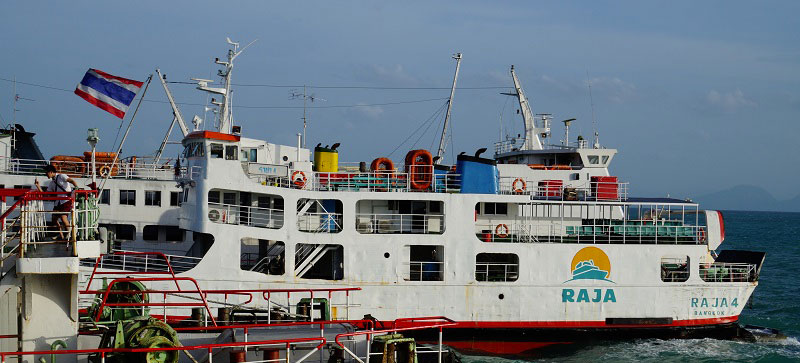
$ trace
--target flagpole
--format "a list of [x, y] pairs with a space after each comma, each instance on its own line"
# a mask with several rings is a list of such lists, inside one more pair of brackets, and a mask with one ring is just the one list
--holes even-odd
[[147, 91], [153, 75], [151, 73], [146, 81], [146, 84], [138, 103], [135, 109], [125, 133], [124, 134], [107, 175], [104, 178], [100, 187], [97, 191], [101, 192], [106, 182], [111, 176], [124, 144], [127, 137], [131, 128], [133, 122], [138, 112], [138, 110], [145, 96]]

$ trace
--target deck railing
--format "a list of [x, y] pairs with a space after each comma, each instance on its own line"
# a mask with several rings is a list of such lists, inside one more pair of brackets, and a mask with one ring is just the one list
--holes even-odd
[[517, 221], [506, 224], [498, 224], [476, 223], [476, 237], [485, 242], [505, 242], [522, 243], [531, 242], [605, 244], [702, 244], [706, 243], [707, 230], [706, 226], [699, 226], [683, 224], [679, 221], [626, 221], [620, 220], [613, 223], [581, 224], [568, 225], [556, 222], [544, 223]]
[[307, 212], [298, 216], [297, 226], [300, 231], [316, 233], [339, 233], [342, 229], [342, 220], [343, 216], [342, 213], [319, 212], [313, 213]]
[[250, 179], [264, 185], [286, 188], [300, 189], [312, 191], [343, 191], [396, 192], [422, 192], [451, 193], [460, 191], [460, 175], [454, 174], [411, 173], [397, 172], [371, 172], [345, 171], [333, 173], [290, 170], [287, 177], [257, 175], [249, 175]]
[[210, 221], [215, 223], [239, 225], [263, 228], [279, 229], [283, 226], [284, 220], [284, 210], [280, 209], [266, 208], [229, 204], [217, 203], [208, 203], [209, 208], [208, 217]]
[[443, 234], [445, 226], [444, 214], [393, 214], [391, 213], [385, 214], [356, 213], [356, 228], [359, 233], [366, 234]]
[[486, 263], [476, 263], [476, 268], [475, 277], [477, 281], [507, 282], [516, 281], [519, 275], [519, 263], [512, 263], [488, 262]]
[[584, 201], [621, 201], [628, 200], [629, 182], [618, 182], [614, 183], [606, 182], [588, 182], [577, 185], [567, 184], [567, 186], [547, 184], [546, 181], [538, 180], [530, 180], [518, 177], [500, 177], [499, 182], [499, 188], [500, 194], [517, 195], [530, 195], [532, 199], [551, 200]]
[[[192, 175], [191, 171], [185, 167], [175, 168], [175, 159], [165, 159], [157, 162], [150, 158], [130, 158], [120, 159], [112, 166], [110, 162], [95, 162], [95, 174], [98, 179], [105, 177], [108, 172], [111, 179], [136, 179], [159, 180], [172, 180], [177, 177]], [[0, 157], [0, 173], [18, 175], [44, 175], [44, 166], [52, 164], [57, 167], [59, 171], [72, 177], [89, 178], [93, 175], [91, 162], [65, 161], [54, 161]]]
[[700, 269], [700, 275], [703, 280], [707, 282], [753, 282], [758, 280], [757, 267], [755, 264], [739, 263], [723, 263], [716, 262], [709, 264], [701, 264]]

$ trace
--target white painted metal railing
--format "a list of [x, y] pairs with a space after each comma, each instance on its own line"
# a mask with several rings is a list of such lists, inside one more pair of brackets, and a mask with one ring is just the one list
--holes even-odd
[[208, 203], [209, 208], [208, 217], [211, 222], [223, 224], [229, 224], [265, 228], [277, 229], [282, 227], [284, 222], [284, 210], [280, 209], [254, 207], [248, 206], [218, 203]]
[[366, 234], [443, 234], [445, 226], [443, 214], [374, 214], [356, 213], [356, 228], [359, 233]]
[[754, 264], [740, 263], [721, 263], [716, 262], [709, 264], [701, 264], [700, 269], [700, 275], [703, 280], [707, 282], [752, 282], [758, 280], [756, 265]]

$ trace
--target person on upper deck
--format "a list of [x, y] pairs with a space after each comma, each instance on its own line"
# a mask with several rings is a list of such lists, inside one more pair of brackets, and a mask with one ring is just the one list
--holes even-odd
[[[46, 191], [51, 192], [72, 193], [73, 189], [78, 187], [77, 183], [71, 178], [65, 174], [58, 173], [53, 165], [47, 165], [44, 169], [48, 179], [51, 179]], [[57, 201], [53, 210], [52, 219], [53, 224], [57, 226], [60, 240], [66, 240], [64, 237], [64, 231], [69, 231], [71, 227], [67, 213], [71, 211], [73, 207], [73, 203], [70, 199], [65, 201]], [[37, 178], [35, 185], [38, 191], [43, 192], [43, 191]]]

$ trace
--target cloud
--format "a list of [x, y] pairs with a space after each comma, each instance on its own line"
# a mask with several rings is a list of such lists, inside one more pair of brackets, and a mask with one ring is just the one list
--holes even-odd
[[592, 88], [592, 90], [595, 94], [606, 98], [615, 103], [622, 103], [636, 95], [636, 86], [632, 83], [628, 82], [616, 77], [600, 77], [598, 78], [592, 78], [589, 82]]
[[707, 103], [713, 106], [721, 108], [727, 112], [733, 112], [742, 107], [752, 107], [757, 106], [756, 102], [746, 97], [740, 89], [736, 89], [735, 91], [725, 92], [721, 92], [714, 90], [709, 91], [706, 97]]
[[372, 119], [376, 119], [380, 117], [384, 113], [384, 109], [380, 106], [370, 106], [363, 103], [358, 103], [359, 107], [354, 108], [355, 112], [368, 118]]
[[366, 81], [389, 85], [410, 86], [414, 86], [420, 84], [420, 80], [412, 76], [407, 73], [403, 65], [399, 64], [388, 66], [378, 65], [372, 64], [357, 72], [357, 77]]

